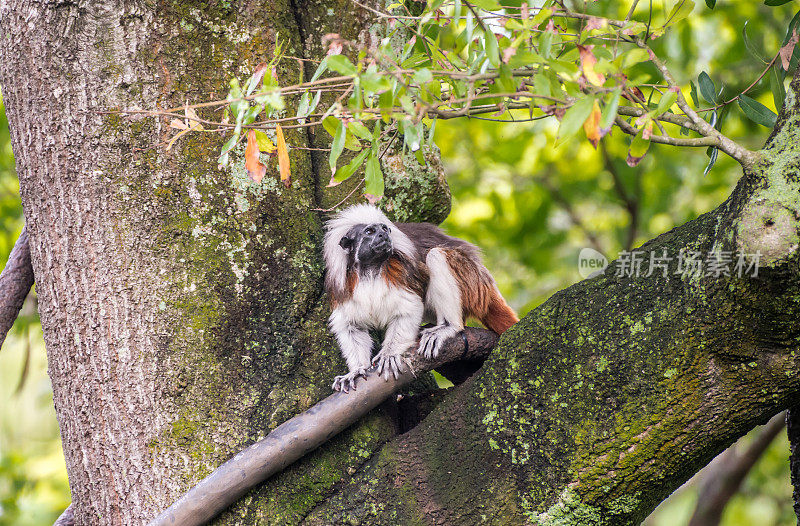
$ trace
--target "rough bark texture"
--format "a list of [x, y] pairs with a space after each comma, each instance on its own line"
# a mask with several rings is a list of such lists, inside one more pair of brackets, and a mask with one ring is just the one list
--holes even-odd
[[[12, 130], [55, 399], [78, 524], [138, 524], [154, 516], [225, 459], [328, 394], [331, 376], [344, 367], [325, 328], [326, 306], [321, 294], [320, 219], [308, 210], [337, 202], [322, 191], [330, 176], [319, 161], [293, 150], [293, 187], [284, 190], [274, 175], [255, 185], [239, 163], [225, 172], [215, 168], [220, 139], [209, 134], [182, 139], [170, 153], [157, 144], [172, 133], [162, 122], [100, 114], [102, 109], [171, 107], [223, 96], [228, 78], [248, 75], [255, 64], [271, 56], [278, 33], [294, 56], [317, 51], [321, 34], [332, 32], [369, 42], [381, 29], [345, 0], [204, 3], [121, 0], [62, 2], [11, 0], [0, 4], [0, 81]], [[445, 397], [423, 422], [399, 437], [395, 410], [387, 406], [249, 494], [219, 519], [219, 524], [553, 524], [634, 525], [665, 496], [739, 436], [788, 405], [799, 393], [797, 342], [800, 333], [797, 218], [800, 214], [800, 115], [797, 77], [790, 88], [786, 107], [760, 161], [719, 208], [644, 245], [644, 257], [684, 249], [702, 252], [737, 251], [762, 254], [758, 277], [660, 275], [617, 278], [614, 267], [557, 294], [504, 335], [499, 348], [476, 375]], [[442, 218], [441, 171], [426, 171], [395, 155], [383, 167], [400, 175], [385, 205], [400, 219]], [[284, 82], [295, 82], [300, 68], [289, 62], [278, 68]], [[290, 132], [289, 143], [307, 144], [302, 132]]]
[[[177, 499], [186, 489], [239, 450], [330, 393], [331, 377], [345, 367], [326, 329], [327, 306], [322, 297], [320, 246], [322, 217], [309, 209], [323, 206], [322, 191], [331, 174], [313, 171], [313, 162], [303, 150], [291, 151], [293, 186], [285, 190], [274, 173], [257, 185], [248, 179], [241, 162], [223, 172], [216, 167], [221, 138], [210, 134], [188, 136], [167, 153], [162, 145], [174, 132], [161, 121], [104, 114], [99, 110], [167, 107], [224, 97], [230, 77], [246, 78], [258, 63], [270, 58], [279, 37], [290, 55], [302, 56], [305, 49], [298, 24], [314, 27], [307, 46], [318, 45], [321, 35], [332, 31], [358, 37], [374, 33], [372, 22], [344, 1], [308, 12], [314, 21], [303, 22], [290, 0], [203, 3], [174, 1], [112, 0], [70, 2], [13, 0], [0, 5], [0, 76], [21, 186], [57, 415], [60, 423], [76, 519], [79, 524], [141, 524]], [[222, 523], [288, 522], [306, 513], [395, 431], [395, 419], [380, 410], [312, 456], [313, 462], [282, 474], [248, 496], [224, 517]], [[413, 184], [432, 188], [442, 183], [441, 172], [417, 167], [407, 172]], [[297, 81], [298, 63], [286, 60], [277, 68], [283, 84]], [[286, 131], [289, 144], [308, 145], [304, 132]], [[416, 217], [438, 218], [424, 211], [442, 209], [419, 200]]]
[[0, 275], [0, 348], [14, 323], [33, 284], [34, 278], [28, 242], [27, 230], [24, 226], [22, 231], [10, 254], [8, 259]]
[[800, 107], [797, 100], [800, 76], [793, 78], [783, 113], [754, 170], [745, 174], [731, 197], [720, 207], [643, 245], [643, 259], [690, 249], [703, 254], [728, 252], [761, 253], [759, 276], [675, 275], [675, 260], [666, 278], [660, 272], [638, 277], [616, 276], [614, 264], [601, 275], [559, 292], [506, 333], [481, 371], [440, 404], [421, 425], [388, 443], [345, 487], [306, 519], [311, 524], [361, 521], [372, 524], [423, 523], [452, 524], [566, 524], [611, 525], [638, 524], [660, 501], [739, 436], [789, 405], [800, 390], [798, 345], [800, 288], [797, 247], [800, 210]]

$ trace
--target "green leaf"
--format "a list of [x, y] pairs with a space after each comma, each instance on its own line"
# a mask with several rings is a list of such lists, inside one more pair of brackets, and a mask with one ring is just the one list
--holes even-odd
[[366, 157], [372, 149], [366, 148], [346, 165], [337, 169], [333, 177], [334, 182], [340, 183], [352, 176], [363, 163]]
[[339, 120], [338, 123], [331, 146], [331, 150], [329, 156], [329, 163], [332, 174], [336, 172], [336, 167], [338, 159], [342, 152], [343, 151], [346, 133], [345, 127], [343, 121]]
[[296, 115], [299, 123], [304, 124], [305, 122], [305, 117], [309, 114], [310, 100], [310, 92], [306, 91], [302, 95], [300, 100], [298, 104], [298, 107]]
[[706, 5], [711, 9], [713, 10], [715, 6], [716, 2], [716, 0], [705, 0]]
[[698, 77], [698, 81], [700, 92], [703, 97], [708, 103], [713, 104], [717, 103], [716, 93], [716, 89], [714, 83], [709, 76], [704, 70]]
[[535, 75], [533, 81], [534, 93], [545, 96], [551, 96], [549, 81], [545, 74], [540, 73]]
[[356, 68], [346, 56], [342, 55], [332, 55], [327, 57], [328, 67], [333, 70], [343, 75], [355, 75], [357, 71]]
[[234, 78], [229, 81], [230, 89], [228, 97], [228, 101], [235, 98], [239, 98], [243, 95], [240, 84], [238, 79]]
[[[326, 116], [322, 122], [323, 128], [334, 138], [340, 122], [340, 120], [333, 116]], [[361, 144], [355, 136], [346, 132], [345, 135], [345, 140], [344, 147], [352, 151], [359, 151], [361, 148]]]
[[530, 51], [525, 51], [519, 50], [511, 57], [508, 63], [512, 68], [525, 67], [529, 67], [535, 64], [540, 64], [544, 62], [544, 59], [537, 53]]
[[751, 120], [768, 128], [774, 128], [777, 119], [777, 115], [764, 105], [749, 97], [743, 94], [739, 96], [738, 102], [745, 115]]
[[800, 10], [795, 15], [790, 22], [786, 33], [781, 45], [781, 47], [785, 46], [793, 36], [794, 29], [800, 21]]
[[629, 148], [626, 162], [629, 166], [633, 167], [639, 164], [648, 151], [650, 144], [650, 139], [643, 139], [643, 130], [649, 126], [652, 127], [652, 121], [645, 124], [640, 132], [633, 139]]
[[783, 81], [777, 67], [772, 67], [769, 77], [770, 88], [772, 93], [773, 99], [775, 106], [778, 111], [782, 109], [786, 94]]
[[421, 123], [417, 125], [406, 125], [404, 128], [404, 142], [409, 148], [413, 152], [419, 150], [423, 139], [421, 132]]
[[606, 104], [603, 111], [600, 124], [601, 129], [606, 129], [610, 128], [616, 116], [621, 96], [621, 88], [617, 87], [612, 93], [610, 100]]
[[494, 33], [490, 30], [485, 32], [484, 37], [486, 53], [487, 58], [493, 67], [498, 67], [500, 63], [500, 59], [497, 39]]
[[436, 127], [437, 119], [433, 117], [429, 131], [428, 136], [427, 145], [432, 148], [434, 144], [435, 129]]
[[328, 66], [328, 57], [326, 56], [320, 63], [311, 79], [311, 83], [315, 81], [327, 70]]
[[791, 0], [764, 0], [764, 4], [768, 6], [780, 6], [790, 2]]
[[626, 69], [636, 64], [641, 62], [648, 61], [650, 57], [647, 51], [643, 49], [639, 48], [634, 48], [624, 53], [622, 63], [622, 67]]
[[709, 147], [708, 155], [710, 160], [704, 171], [704, 177], [714, 165], [717, 159], [718, 155], [718, 148], [714, 147]]
[[367, 128], [364, 124], [358, 121], [350, 121], [347, 126], [347, 130], [357, 137], [366, 141], [372, 142], [373, 137], [371, 132]]
[[545, 30], [541, 35], [539, 39], [539, 52], [542, 57], [546, 60], [550, 58], [553, 38], [553, 33], [549, 31]]
[[384, 182], [382, 173], [380, 167], [380, 161], [373, 151], [371, 149], [372, 155], [367, 159], [365, 171], [365, 179], [366, 183], [365, 188], [365, 193], [370, 194], [376, 197], [381, 197], [384, 192]]
[[745, 44], [746, 49], [756, 58], [760, 60], [764, 63], [768, 63], [768, 61], [764, 59], [752, 43], [749, 38], [747, 34], [747, 25], [749, 21], [745, 21], [743, 26], [742, 33], [743, 40]]
[[693, 0], [678, 0], [678, 1], [671, 11], [667, 19], [667, 25], [672, 25], [689, 16], [693, 10], [695, 5]]
[[487, 10], [495, 10], [500, 9], [500, 5], [497, 0], [473, 0], [469, 2], [475, 6], [482, 9]]
[[690, 81], [690, 95], [695, 107], [699, 107], [699, 102], [697, 92], [697, 88], [696, 84], [692, 81]]
[[571, 107], [567, 109], [559, 127], [557, 143], [561, 143], [577, 133], [591, 113], [595, 99], [591, 95], [576, 101]]
[[264, 105], [258, 104], [253, 106], [247, 111], [243, 117], [242, 122], [245, 126], [246, 125], [250, 124], [255, 121], [256, 117], [264, 110]]
[[413, 79], [417, 84], [421, 86], [431, 81], [433, 77], [431, 71], [427, 68], [422, 68], [414, 73]]
[[677, 93], [671, 90], [663, 94], [656, 109], [656, 114], [661, 114], [665, 112], [669, 111], [670, 107], [676, 102], [677, 98]]
[[239, 139], [239, 134], [235, 134], [222, 146], [222, 150], [221, 150], [223, 154], [229, 152], [237, 143]]
[[255, 134], [258, 147], [261, 152], [272, 153], [276, 148], [275, 144], [269, 138], [266, 133], [260, 130], [255, 130]]

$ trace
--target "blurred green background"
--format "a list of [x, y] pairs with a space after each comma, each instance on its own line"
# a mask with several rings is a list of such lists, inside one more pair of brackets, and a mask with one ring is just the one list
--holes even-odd
[[[728, 196], [741, 174], [737, 164], [722, 155], [707, 176], [702, 173], [709, 160], [705, 151], [652, 145], [646, 158], [634, 169], [625, 164], [629, 140], [616, 130], [595, 151], [586, 141], [575, 141], [553, 148], [557, 124], [549, 121], [507, 123], [473, 119], [437, 122], [435, 139], [442, 151], [453, 193], [453, 212], [443, 225], [449, 232], [481, 245], [487, 264], [511, 304], [523, 314], [558, 290], [579, 280], [577, 260], [581, 247], [593, 247], [612, 259], [619, 253], [714, 208]], [[49, 383], [43, 341], [31, 297], [25, 315], [15, 327], [0, 352], [0, 525], [50, 525], [69, 502], [69, 493]], [[707, 70], [726, 99], [742, 91], [759, 76], [765, 64], [745, 48], [741, 32], [745, 22], [752, 45], [768, 60], [777, 52], [796, 5], [771, 8], [755, 1], [719, 2], [713, 12], [701, 1], [688, 21], [654, 42], [656, 52], [665, 59], [682, 85]], [[728, 504], [722, 525], [794, 525], [788, 467], [788, 442], [782, 432], [746, 479], [741, 492]], [[23, 223], [7, 122], [3, 111], [0, 120], [0, 262], [4, 263]], [[646, 521], [647, 526], [685, 525], [696, 503], [698, 481], [683, 486]], [[724, 120], [723, 132], [751, 149], [758, 149], [770, 131], [744, 119], [737, 107]], [[623, 18], [630, 2], [599, 1], [590, 4], [590, 11]], [[768, 85], [762, 81], [749, 93], [770, 108], [775, 108]], [[663, 18], [674, 2], [653, 2], [653, 16]], [[656, 72], [644, 64], [638, 82], [659, 82]], [[641, 2], [636, 17], [646, 19], [647, 2]], [[502, 120], [526, 115], [487, 117]], [[747, 447], [748, 436], [735, 447]]]

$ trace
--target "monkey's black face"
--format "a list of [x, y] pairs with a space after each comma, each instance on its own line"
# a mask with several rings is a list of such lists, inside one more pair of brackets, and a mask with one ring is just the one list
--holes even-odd
[[390, 235], [390, 229], [386, 224], [380, 223], [365, 225], [355, 225], [340, 242], [340, 246], [350, 251], [351, 257], [356, 261], [363, 266], [381, 265], [392, 253], [393, 247]]

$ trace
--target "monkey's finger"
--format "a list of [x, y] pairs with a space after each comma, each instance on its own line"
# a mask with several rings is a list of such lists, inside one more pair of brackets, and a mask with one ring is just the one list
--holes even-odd
[[434, 342], [434, 338], [430, 336], [428, 336], [425, 342], [425, 346], [423, 350], [423, 355], [426, 359], [430, 359], [431, 357], [431, 348]]
[[382, 357], [378, 360], [377, 364], [377, 368], [376, 370], [379, 377], [383, 374], [385, 365], [385, 361]]

